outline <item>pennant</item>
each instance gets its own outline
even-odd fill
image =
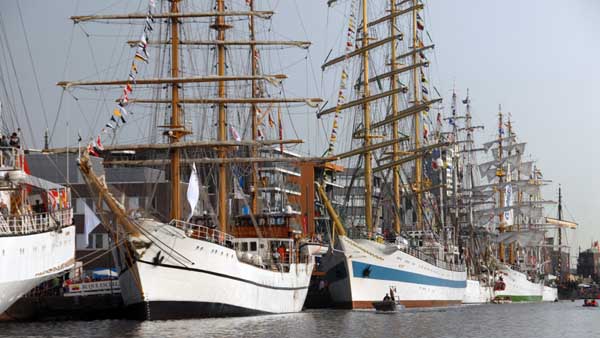
[[[438,112],[436,121],[437,121],[438,126],[441,126],[442,124],[442,118],[441,113]]]
[[[426,123],[423,127],[423,136],[424,140],[428,140],[429,131],[427,126]]]
[[[128,96],[126,95],[122,96],[119,100],[119,101],[118,105],[122,107],[123,107],[127,106],[129,102],[128,100]]]
[[[133,82],[135,85],[136,81],[136,78],[134,74],[132,73],[134,72],[130,72],[129,75],[129,81]]]
[[[121,115],[120,118],[123,123],[126,123],[126,121],[124,117],[124,116]]]
[[[119,117],[122,115],[120,109],[116,108],[113,111],[113,115]]]
[[[92,144],[89,144],[87,147],[87,152],[92,155],[96,157],[99,157],[98,153],[93,149]]]
[[[146,62],[144,63],[148,64],[148,59],[143,55],[138,51],[140,50],[136,51],[135,57],[134,58],[141,61]]]
[[[78,132],[78,143],[82,141],[82,135],[81,137],[79,130]]]
[[[425,94],[429,94],[429,93],[426,87],[425,86],[421,86],[423,87],[421,88],[423,93]]]
[[[110,119],[111,121],[116,123],[118,121],[116,120],[114,115],[112,115]]]
[[[109,123],[108,123],[104,125],[108,128],[113,129],[115,128],[115,126]]]
[[[271,127],[271,128],[275,126],[275,123],[271,116],[271,114],[269,114],[268,119],[269,126]]]
[[[102,145],[100,136],[98,135],[96,140],[96,144],[95,147],[100,150],[103,151],[104,149],[103,145]]]
[[[147,46],[148,45],[146,33],[144,32],[140,38],[140,43],[138,44],[142,46],[141,47],[145,49]]]
[[[138,73],[138,70],[136,65],[135,62],[132,62],[131,71],[136,74]]]
[[[152,27],[150,18],[147,17],[145,21],[145,24],[144,31],[151,31],[149,32],[153,31],[153,28]]]
[[[239,142],[240,140],[241,142],[241,138],[239,134],[236,129],[232,126],[229,126],[229,131],[232,139]]]
[[[333,129],[337,129],[338,127],[338,122],[336,118],[333,123]]]
[[[132,92],[132,86],[128,83],[127,82],[125,89],[130,93]]]
[[[127,110],[125,110],[125,108],[121,106],[117,109],[119,109],[122,115],[127,115],[129,114]]]
[[[279,140],[283,140],[283,130],[281,114],[281,106],[279,106],[277,114],[278,118]],[[280,150],[283,154],[283,143],[281,143],[280,146]]]
[[[417,19],[416,24],[418,29],[422,31],[423,29],[424,31],[424,24],[422,19],[417,12]]]

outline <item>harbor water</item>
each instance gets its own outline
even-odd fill
[[[319,310],[285,315],[271,315],[251,317],[193,320],[142,322],[118,320],[83,322],[42,322],[22,323],[8,322],[0,323],[0,337],[78,337],[82,338],[103,337],[287,337],[295,338],[330,337],[393,337],[397,338],[434,337],[478,338],[539,337],[549,338],[578,337],[600,337],[600,308],[584,308],[581,301],[563,301],[558,303],[551,303],[462,306],[449,308],[420,310],[410,309],[390,314],[376,313],[372,311]]]

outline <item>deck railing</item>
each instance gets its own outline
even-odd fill
[[[233,245],[234,237],[226,233],[219,230],[196,224],[194,224],[178,220],[173,220],[170,224],[175,227],[180,229],[184,231],[187,237],[196,239],[203,240],[218,244],[223,246],[232,247]]]
[[[436,266],[447,270],[456,271],[460,272],[465,271],[465,264],[457,264],[438,259],[432,256],[426,254],[415,248],[408,247],[400,249],[400,250],[412,256],[429,263]]]
[[[0,168],[7,169],[5,168],[16,169],[22,169],[24,166],[24,159],[23,150],[13,147],[0,147]]]
[[[69,208],[43,213],[29,214],[5,217],[0,214],[0,236],[4,236],[23,235],[39,233],[62,228],[66,226],[72,225],[73,213],[73,209]]]

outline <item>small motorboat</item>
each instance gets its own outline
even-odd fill
[[[597,301],[595,300],[587,301],[589,300],[584,300],[583,307],[598,307],[599,305]]]
[[[396,312],[404,308],[405,307],[397,302],[398,301],[392,300],[382,300],[384,301],[380,301],[372,302],[373,307],[379,312]]]

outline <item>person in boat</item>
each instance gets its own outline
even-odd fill
[[[384,296],[383,301],[389,301],[390,299],[390,297],[388,293],[386,293],[385,298]]]
[[[390,289],[390,293],[389,291],[390,299],[391,300],[395,300],[395,296],[394,291],[391,287]]]

